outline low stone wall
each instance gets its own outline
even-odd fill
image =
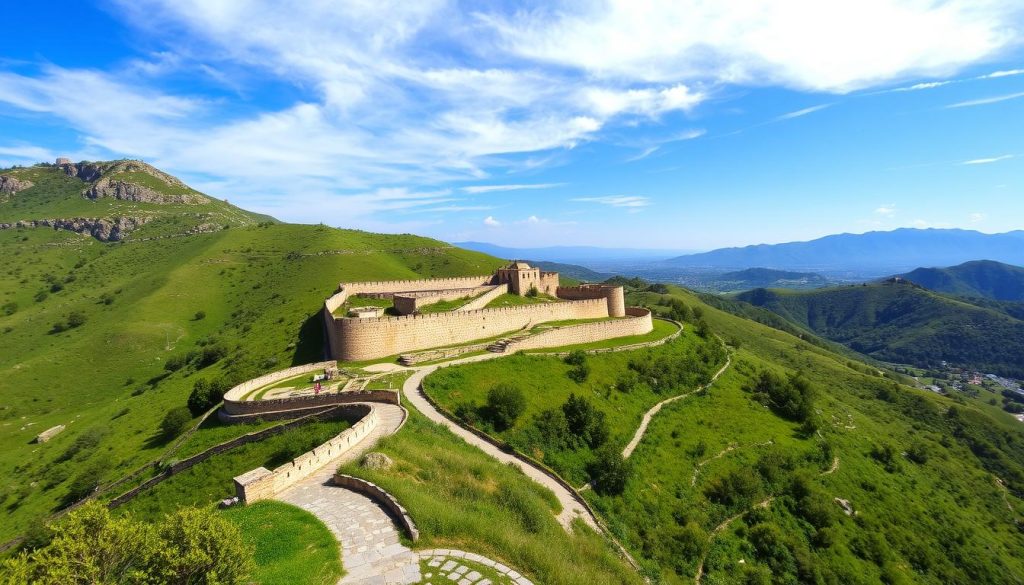
[[[506,351],[511,352],[530,349],[564,346],[590,343],[620,337],[643,335],[654,330],[650,311],[644,309],[630,308],[626,310],[630,316],[612,320],[559,327],[533,335],[518,341],[511,342],[507,347]]]
[[[267,414],[300,409],[304,409],[362,402],[381,402],[395,404],[400,404],[400,398],[397,392],[389,390],[368,390],[325,393],[311,395],[251,401],[231,401],[225,400],[222,411],[228,418],[221,416],[221,420],[230,421],[231,417],[260,414]]]
[[[338,364],[333,360],[302,365],[275,372],[256,378],[244,382],[234,387],[224,394],[225,407],[229,402],[238,403],[242,397],[250,391],[272,383],[305,373],[323,369],[335,368]]]
[[[259,467],[235,478],[236,494],[242,502],[249,503],[270,498],[294,485],[338,458],[358,444],[377,427],[379,420],[378,412],[372,404],[358,404],[350,408],[363,407],[366,414],[349,428],[327,442],[271,471]]]
[[[508,284],[500,284],[502,285],[497,285],[490,291],[464,305],[455,310],[458,311],[469,311],[482,309],[494,299],[504,294],[508,293]]]
[[[333,479],[334,484],[367,496],[385,508],[399,524],[413,542],[419,540],[419,532],[407,510],[389,493],[375,484],[352,476],[336,473]]]

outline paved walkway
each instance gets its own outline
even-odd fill
[[[515,465],[532,480],[550,489],[561,503],[562,511],[557,517],[560,522],[568,531],[574,518],[580,518],[593,529],[600,532],[596,519],[578,500],[574,493],[540,469],[521,460],[465,429],[445,416],[431,405],[421,392],[419,387],[424,377],[436,370],[439,366],[429,366],[420,368],[404,382],[403,392],[407,401],[432,421],[443,425],[470,444],[475,446],[502,463]],[[446,363],[448,365],[488,359],[488,356],[475,356],[473,357]],[[489,354],[496,356],[501,354]]]
[[[666,399],[656,404],[644,414],[641,424],[630,441],[624,449],[622,453],[623,458],[629,458],[642,439],[654,415],[658,413],[664,405],[687,397],[705,390],[713,384],[731,365],[731,355],[727,354],[727,362],[714,375],[708,383],[694,391]]]
[[[373,447],[381,437],[393,435],[405,421],[406,413],[403,408],[392,404],[373,403],[380,417],[377,427],[351,450],[323,468],[277,496],[279,500],[295,505],[312,513],[324,522],[341,544],[343,565],[347,573],[340,583],[357,585],[411,584],[420,582],[418,557],[400,543],[398,531],[389,515],[372,500],[360,494],[333,485],[331,479],[338,466],[355,460]]]

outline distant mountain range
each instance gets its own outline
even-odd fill
[[[532,266],[537,267],[545,271],[559,272],[562,277],[567,277],[578,281],[589,282],[602,282],[613,276],[612,274],[601,273],[582,266],[571,264],[555,262],[533,260],[525,257],[523,260]]]
[[[1024,268],[987,260],[978,260],[947,268],[918,268],[900,277],[934,291],[969,297],[979,297],[1002,301],[1024,302]]]
[[[943,361],[960,366],[1017,377],[1024,377],[1024,304],[981,299],[974,300],[937,293],[902,278],[892,278],[882,282],[800,291],[758,288],[736,295],[737,299],[768,309],[798,326],[867,355],[886,361],[935,368]],[[973,268],[955,267],[958,272],[974,272]]]
[[[630,248],[609,248],[589,246],[564,246],[529,248],[510,248],[482,242],[456,242],[452,245],[506,259],[530,259],[566,263],[583,263],[595,261],[649,261],[664,260],[690,251],[684,250],[677,250]]]
[[[1015,231],[1001,234],[985,234],[977,231],[954,229],[898,229],[894,231],[831,235],[811,241],[769,245],[765,244],[736,248],[725,248],[703,253],[680,256],[666,261],[665,265],[680,268],[699,268],[742,269],[756,266],[782,270],[852,271],[879,276],[901,272],[924,266],[948,266],[979,259],[987,259],[1014,264],[1024,264],[1024,231]]]

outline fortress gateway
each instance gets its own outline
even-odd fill
[[[341,283],[336,293],[325,301],[323,312],[331,357],[343,361],[361,361],[496,338],[510,333],[513,337],[491,345],[492,351],[508,351],[594,342],[617,337],[646,334],[653,329],[650,312],[641,308],[626,308],[622,286],[589,284],[573,287],[560,287],[558,273],[542,271],[523,262],[514,262],[490,275],[417,280]],[[488,304],[506,293],[537,298],[535,303],[487,308]],[[421,312],[422,308],[444,301],[456,307],[446,312]],[[576,320],[593,320],[576,324],[564,322]],[[391,304],[388,308],[367,304]],[[365,299],[377,299],[378,303],[367,303]],[[542,324],[557,322],[549,327]]]

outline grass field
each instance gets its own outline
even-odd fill
[[[0,251],[6,260],[0,271],[0,302],[17,305],[11,315],[0,313],[0,392],[0,477],[0,502],[6,517],[0,525],[0,541],[13,538],[64,502],[72,479],[85,469],[94,470],[102,481],[110,481],[160,457],[167,446],[156,430],[168,409],[183,405],[198,378],[225,378],[234,383],[293,365],[318,361],[322,355],[322,303],[341,280],[397,279],[486,273],[500,265],[501,261],[419,237],[379,235],[314,226],[275,224],[149,242],[103,243],[77,234],[38,229],[0,230]],[[224,348],[224,358],[205,367],[196,360],[175,372],[164,370],[168,359],[202,352],[207,346]],[[41,431],[59,424],[68,426],[64,432],[42,446],[30,442]],[[85,324],[59,333],[51,333],[54,323],[66,322],[71,312],[82,313]],[[85,434],[85,442],[72,459],[61,459]],[[246,428],[218,429],[219,440]]]
[[[534,419],[544,411],[560,408],[571,393],[585,397],[606,415],[611,444],[625,445],[638,425],[645,411],[664,398],[692,390],[709,379],[726,359],[717,339],[703,340],[688,330],[675,341],[665,345],[647,349],[591,355],[585,358],[591,372],[582,384],[569,378],[569,372],[574,368],[559,357],[527,354],[440,369],[423,382],[428,394],[452,413],[481,408],[486,402],[488,391],[499,382],[508,381],[522,390],[526,398],[526,409],[512,427],[497,432],[484,418],[476,423],[526,453],[550,466],[578,486],[586,483],[588,476],[585,469],[593,455],[587,450],[548,450],[535,434]],[[692,375],[683,386],[653,389],[648,384],[634,384],[627,392],[618,389],[629,369],[629,362],[638,360],[651,362],[659,359],[685,361],[693,365]]]
[[[652,331],[646,334],[620,337],[593,342],[559,347],[530,350],[531,353],[540,353],[561,352],[578,350],[582,351],[612,348],[661,340],[675,333],[680,328],[673,323],[662,320],[654,320]]]
[[[414,519],[421,533],[416,548],[454,548],[479,553],[521,570],[535,583],[549,585],[617,585],[642,583],[640,578],[610,547],[605,540],[580,523],[571,536],[556,522],[557,501],[552,493],[536,484],[514,468],[501,464],[463,441],[442,426],[431,423],[413,409],[408,421],[399,433],[383,440],[376,450],[387,454],[395,463],[389,470],[369,470],[354,464],[341,467],[342,472],[367,479],[381,486],[398,499]]]
[[[264,585],[334,585],[343,574],[339,545],[327,527],[313,515],[297,507],[277,501],[262,501],[251,505],[232,507],[221,513],[239,527],[246,543],[253,547],[256,569],[250,577],[252,582]]]

